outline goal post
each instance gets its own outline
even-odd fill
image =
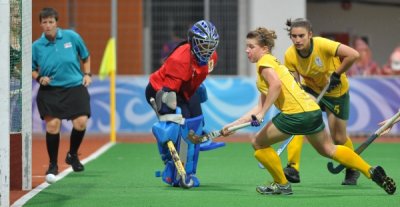
[[[10,158],[10,120],[9,116],[10,106],[10,48],[10,4],[9,0],[0,0],[0,28],[2,28],[2,32],[0,34],[0,62],[3,68],[2,75],[0,75],[0,111],[3,113],[0,117],[0,185],[0,206],[9,206],[10,198],[9,200],[10,182],[9,178],[10,172],[10,166],[9,168]]]
[[[32,16],[32,4],[30,0],[9,0],[10,19],[9,22],[10,34],[9,38],[10,62],[10,73],[9,77],[10,81],[10,154],[10,190],[30,190],[32,187],[32,153],[31,149],[32,143],[31,133],[32,129],[32,74],[32,60],[32,55],[31,51],[32,45]]]
[[[22,51],[21,64],[22,68],[21,91],[22,95],[21,100],[21,121],[22,151],[22,190],[32,190],[32,75],[32,51],[32,0],[22,0],[22,20],[21,24],[22,30],[21,38],[22,48],[21,46]]]
[[[0,0],[0,26],[3,30],[0,34],[0,61],[1,65],[0,86],[0,109],[1,113],[0,120],[0,206],[10,206],[10,190],[32,190],[32,80],[31,75],[32,55],[31,51],[32,45],[32,4],[31,0]]]

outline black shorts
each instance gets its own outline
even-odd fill
[[[90,105],[90,96],[86,87],[82,85],[77,86],[69,88],[56,87],[48,86],[40,86],[37,96],[36,100],[41,119],[44,119],[45,116],[49,116],[58,118],[63,119],[72,120],[80,116],[87,115],[89,118],[91,114]]]

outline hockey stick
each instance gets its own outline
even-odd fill
[[[400,108],[399,111],[393,116],[382,126],[377,130],[364,142],[358,147],[357,148],[354,152],[358,153],[356,154],[361,154],[367,147],[387,129],[391,126],[392,126],[395,121],[400,117]],[[344,168],[347,168],[345,166],[341,164],[336,167],[334,167],[332,162],[328,162],[327,165],[329,172],[336,174],[340,173]]]
[[[188,135],[188,139],[193,143],[195,144],[199,144],[206,141],[215,139],[216,138],[222,136],[222,129],[220,130],[213,131],[205,135],[201,136],[196,135],[193,130],[190,130]],[[250,126],[251,126],[251,122],[247,122],[235,126],[229,127],[228,130],[230,132],[236,131],[243,128]]]
[[[280,145],[281,146],[277,149],[277,153],[279,157],[281,153],[285,150],[288,145],[292,140],[294,138],[293,134],[289,139],[285,140],[285,142]],[[326,85],[318,96],[316,100],[317,103],[319,103],[322,98],[327,91],[329,87],[329,83],[328,81],[327,85]]]
[[[180,186],[186,189],[193,187],[194,183],[192,179],[191,178],[187,184],[186,182],[186,178],[187,176],[186,171],[180,158],[172,141],[170,140],[171,141],[167,141],[167,146],[171,155],[173,161],[178,173],[179,174],[181,178],[180,182]],[[150,102],[158,118],[160,117],[159,112],[158,114],[156,103],[154,97],[150,98]]]

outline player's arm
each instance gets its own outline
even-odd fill
[[[37,67],[36,69],[32,71],[32,78],[38,82],[39,84],[44,86],[49,85],[49,84],[51,80],[51,78],[47,76],[42,76],[39,74],[39,70]]]
[[[266,113],[278,98],[280,93],[281,93],[282,83],[278,75],[273,68],[265,67],[264,68],[260,68],[261,74],[265,81],[268,82],[269,88],[268,90],[268,94],[263,94],[261,97],[261,103],[262,101],[261,109],[258,114],[256,114],[258,120],[262,120],[264,117]]]
[[[33,44],[32,49],[32,79],[36,80],[39,84],[43,85],[47,85],[50,81],[51,80],[47,77],[44,77],[40,75],[39,71],[39,67],[40,68],[38,63],[37,56],[34,54],[38,53],[36,51],[38,50],[36,46],[35,48],[35,44]]]
[[[39,69],[36,69],[32,71],[32,79],[36,80],[39,84],[40,81],[40,76],[38,70]]]
[[[259,121],[255,115],[256,114],[261,110],[262,106],[262,99],[263,94],[261,94],[258,103],[252,109],[242,116],[236,120],[230,123],[223,126],[222,130],[220,131],[222,136],[227,136],[231,135],[235,133],[235,130],[229,130],[229,128],[238,126],[242,124],[245,124],[246,122],[255,121],[253,125],[253,123],[250,125],[255,126],[259,126],[261,121]]]
[[[328,89],[328,93],[329,92],[341,84],[341,79],[340,81],[341,74],[345,73],[351,66],[359,57],[360,56],[358,52],[354,49],[346,45],[342,44],[340,44],[337,49],[336,54],[341,60],[341,65],[331,74],[330,81]]]
[[[346,72],[351,66],[359,57],[360,56],[358,52],[354,49],[346,45],[342,44],[340,44],[337,49],[336,56],[338,56],[342,61],[341,65],[337,68],[335,72],[340,75],[341,74]]]
[[[92,81],[91,76],[92,75],[91,72],[91,64],[90,57],[89,55],[86,59],[82,60],[82,65],[84,74],[83,81],[83,85],[87,87],[88,86],[90,85]]]
[[[382,135],[387,134],[392,129],[393,125],[399,122],[400,121],[400,117],[396,119],[393,123],[393,124],[388,127],[385,131],[380,134]],[[388,119],[384,121],[383,121],[378,124],[379,126],[383,126],[389,119]]]
[[[260,98],[257,105],[255,106],[249,111],[244,115],[235,121],[223,127],[226,129],[230,127],[231,126],[241,124],[243,123],[252,121],[252,115],[256,116],[258,121],[261,122],[261,120],[263,120],[265,114],[278,97],[280,93],[281,89],[281,82],[278,76],[275,71],[271,68],[262,67],[261,69],[260,67],[261,74],[268,83],[269,85],[268,95],[261,93]]]
[[[245,114],[235,121],[223,127],[225,129],[229,128],[229,127],[245,123],[251,121],[251,116],[259,113],[262,109],[262,97],[260,96],[258,103],[250,110]]]
[[[232,133],[228,133],[228,128],[234,126],[242,124],[248,122],[252,121],[252,116],[255,115],[260,114],[260,116],[258,118],[256,115],[257,120],[260,121],[265,117],[263,116],[261,116],[263,110],[265,99],[265,95],[261,93],[260,98],[258,101],[257,105],[256,105],[250,110],[242,116],[236,120],[224,126],[222,130],[224,136],[230,135]]]

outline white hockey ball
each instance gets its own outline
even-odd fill
[[[55,181],[56,183],[56,176],[53,174],[47,174],[46,177],[46,182],[50,184],[54,183]]]

